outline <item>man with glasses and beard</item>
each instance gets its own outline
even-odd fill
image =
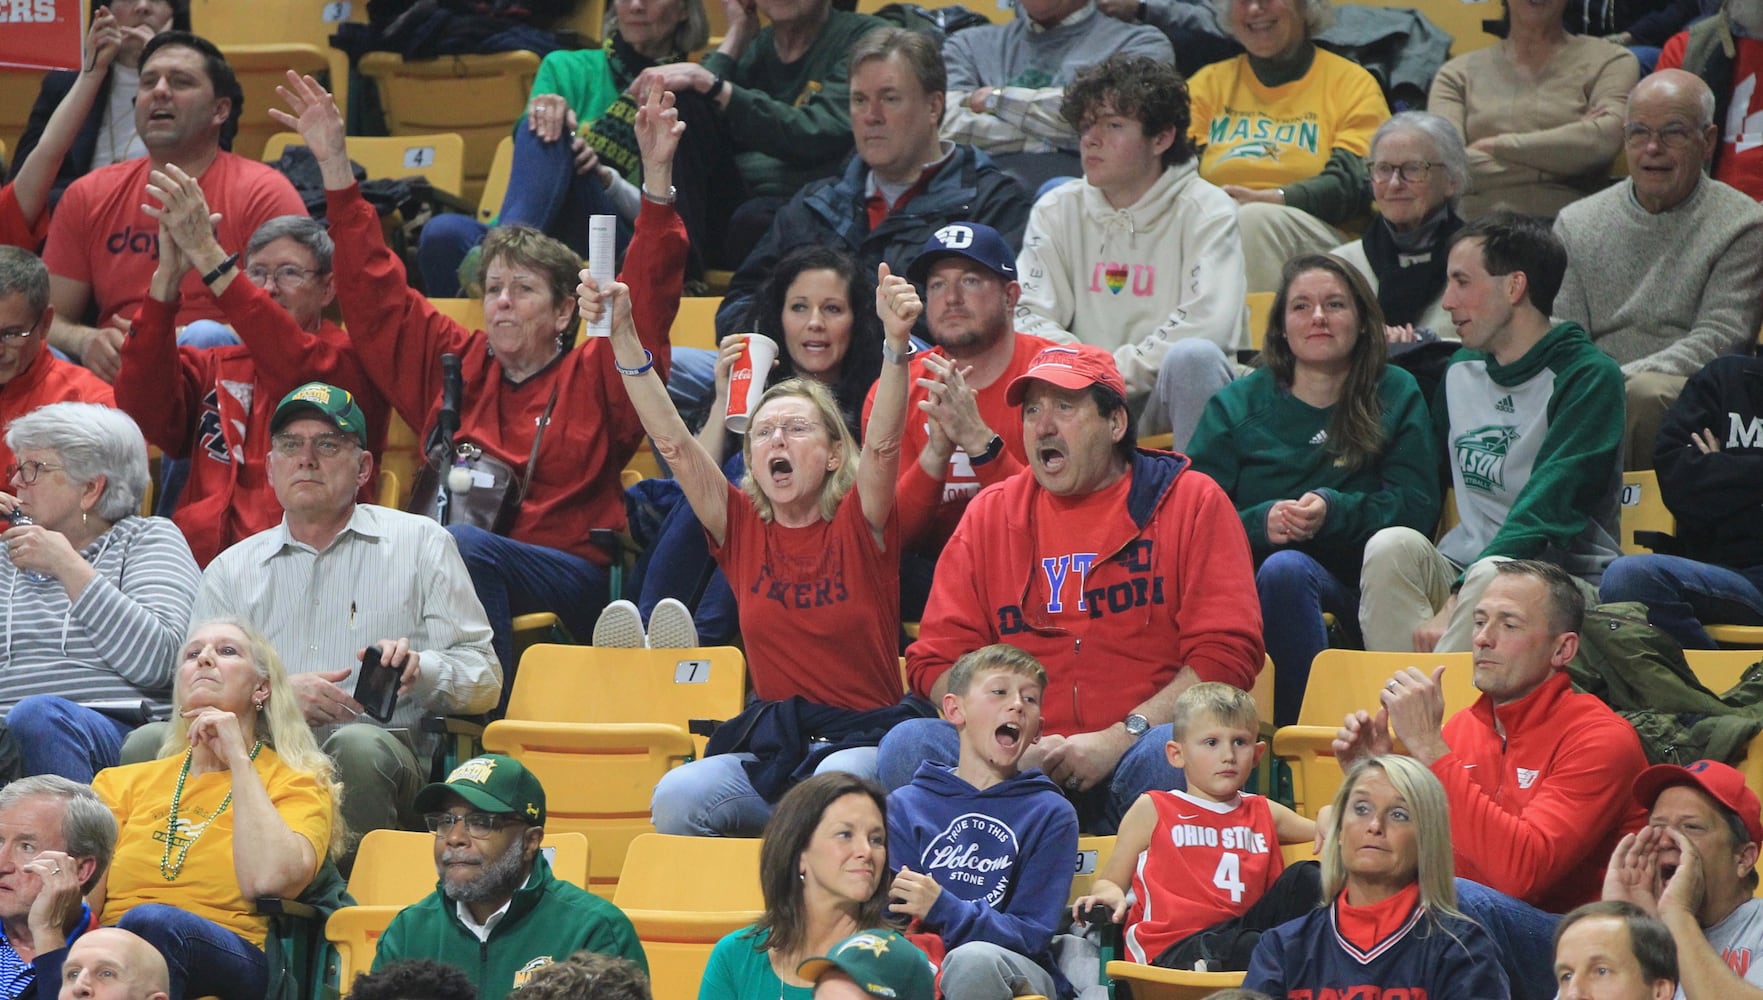
[[[473,979],[480,997],[499,997],[523,986],[535,971],[583,950],[626,958],[648,971],[645,955],[629,920],[612,904],[555,877],[539,848],[544,837],[545,793],[537,779],[512,757],[488,754],[464,762],[442,783],[429,784],[417,795],[416,806],[435,837],[434,853],[439,880],[436,892],[398,913],[381,937],[373,967],[374,973],[397,961],[427,957],[456,967]]]

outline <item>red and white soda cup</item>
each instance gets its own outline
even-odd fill
[[[779,351],[777,343],[766,336],[755,333],[744,334],[745,348],[735,361],[730,372],[728,406],[724,421],[726,429],[738,434],[746,433],[753,413],[763,394],[767,377]]]

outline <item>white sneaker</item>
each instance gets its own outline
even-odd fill
[[[678,599],[664,598],[656,606],[650,617],[648,635],[650,648],[663,649],[695,648],[699,646],[699,639],[692,613]]]
[[[640,610],[629,600],[619,600],[611,603],[603,610],[594,627],[592,639],[592,646],[606,648],[645,648],[647,643]]]

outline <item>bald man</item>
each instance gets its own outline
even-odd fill
[[[163,956],[144,940],[131,932],[117,928],[97,928],[82,935],[69,950],[62,968],[59,1000],[169,1000],[169,979],[167,966]]]
[[[1641,80],[1629,94],[1624,135],[1629,178],[1563,209],[1554,227],[1568,250],[1568,269],[1554,308],[1556,318],[1580,323],[1598,346],[1623,366],[1627,393],[1625,468],[1649,470],[1661,419],[1690,377],[1718,355],[1743,351],[1755,340],[1763,312],[1763,208],[1743,193],[1702,173],[1718,145],[1713,93],[1699,77],[1681,70],[1665,70]]]

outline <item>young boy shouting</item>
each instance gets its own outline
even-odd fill
[[[1266,748],[1258,742],[1257,710],[1249,693],[1224,683],[1204,682],[1191,687],[1176,701],[1168,759],[1186,773],[1186,791],[1149,791],[1132,804],[1120,825],[1115,849],[1090,891],[1073,905],[1079,920],[1092,904],[1108,905],[1114,922],[1126,921],[1126,953],[1132,961],[1168,968],[1243,971],[1261,931],[1306,914],[1320,899],[1319,865],[1310,861],[1285,868],[1280,845],[1314,841],[1316,824],[1275,801],[1241,791]],[[1123,887],[1130,882],[1133,894],[1130,906]]]
[[[888,797],[889,866],[899,869],[890,891],[893,913],[914,918],[915,929],[938,934],[947,952],[941,967],[941,994],[966,1000],[1003,1000],[1025,992],[1069,998],[1074,992],[1054,965],[1049,944],[1062,918],[1077,850],[1078,828],[1075,810],[1055,784],[1038,770],[1019,771],[1019,758],[1040,735],[1045,669],[1032,656],[1012,646],[997,643],[966,654],[954,662],[942,713],[959,730],[960,752],[957,766],[922,763],[911,782]]]

